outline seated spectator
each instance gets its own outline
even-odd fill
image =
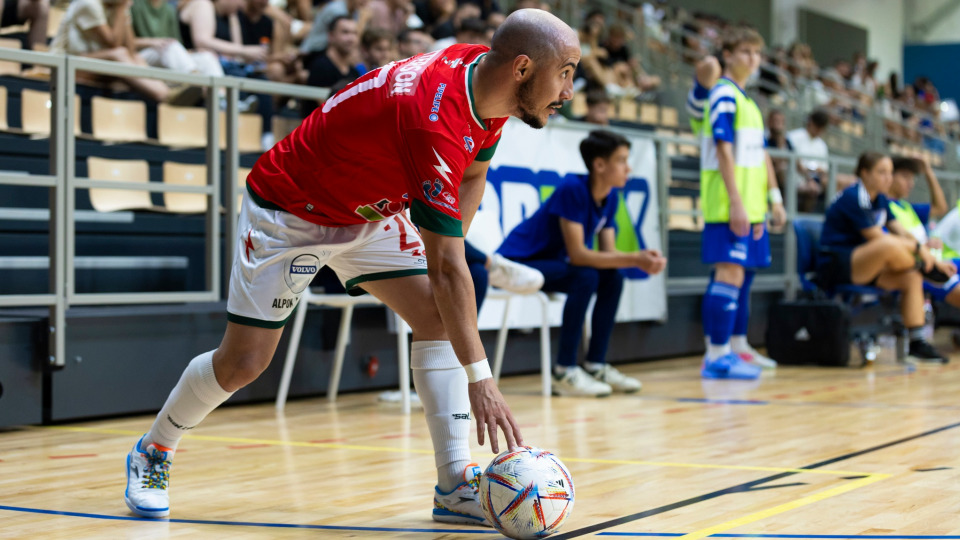
[[[299,69],[296,52],[278,50],[274,36],[276,23],[265,13],[269,5],[269,0],[246,0],[243,8],[238,13],[241,37],[241,42],[246,46],[258,45],[267,49],[268,54],[265,63],[258,65],[259,70],[268,80],[287,83],[298,83]]]
[[[387,30],[395,37],[407,27],[423,27],[423,22],[415,15],[415,8],[411,0],[370,0],[366,7],[370,15],[364,30],[373,28]]]
[[[360,76],[357,66],[357,59],[359,55],[359,47],[356,21],[345,15],[334,18],[328,27],[329,45],[323,53],[315,57],[309,68],[308,85],[326,88],[332,87],[340,81],[346,79],[351,81]],[[316,107],[317,103],[310,100],[303,100],[301,110],[304,117],[310,114]]]
[[[799,158],[796,163],[797,170],[800,174],[800,181],[797,186],[798,204],[798,210],[802,212],[812,212],[823,195],[827,181],[829,164],[825,161],[808,158]],[[787,142],[791,150],[802,156],[813,156],[826,158],[830,155],[827,145],[821,136],[826,130],[829,124],[829,116],[823,110],[817,110],[809,115],[805,127],[789,131],[786,135]]]
[[[611,72],[615,83],[624,88],[635,87],[641,92],[653,90],[659,87],[661,83],[661,77],[654,75],[650,75],[644,72],[637,59],[631,55],[627,44],[630,39],[626,28],[619,23],[611,26],[609,30],[607,39],[603,46],[607,53],[607,57],[602,62]]]
[[[554,392],[567,396],[608,396],[612,391],[635,392],[641,388],[640,382],[621,373],[607,363],[607,350],[623,285],[620,268],[639,268],[651,274],[660,273],[667,262],[655,249],[624,254],[616,251],[614,222],[619,200],[616,189],[623,188],[628,179],[630,144],[623,136],[607,131],[593,131],[580,144],[581,154],[589,172],[587,177],[564,181],[537,211],[509,234],[498,250],[499,254],[538,270],[545,276],[543,291],[567,293],[554,375]],[[577,356],[588,304],[595,293],[596,297],[592,320],[592,332],[584,370],[577,366]],[[598,239],[598,250],[594,250],[595,235]]]
[[[840,284],[872,285],[888,290],[901,292],[901,315],[909,334],[908,361],[946,363],[946,358],[923,338],[924,314],[923,277],[938,283],[946,282],[957,270],[952,264],[938,262],[927,248],[915,239],[905,237],[903,227],[889,214],[889,202],[884,194],[892,182],[892,162],[889,157],[869,151],[860,156],[856,169],[859,181],[842,192],[831,205],[827,211],[821,237],[821,250],[817,258],[817,273],[820,286],[829,291]],[[884,233],[884,226],[894,234]]]
[[[415,12],[418,17],[423,23],[423,30],[432,36],[434,29],[448,22],[453,15],[457,8],[457,0],[414,0]],[[452,35],[452,27],[450,35]]]
[[[604,89],[596,88],[587,92],[586,98],[587,110],[587,115],[580,120],[585,122],[603,126],[610,126],[610,107],[612,102]]]
[[[325,50],[328,44],[328,34],[330,25],[336,17],[346,16],[356,21],[358,33],[363,31],[367,20],[369,16],[369,12],[365,10],[368,0],[331,0],[316,14],[310,32],[301,43],[300,50],[305,56],[304,64],[308,67],[312,63],[313,57]],[[366,14],[361,19],[361,13]]]
[[[483,20],[474,17],[461,20],[454,37],[439,39],[431,46],[431,51],[441,50],[458,43],[481,44],[489,46],[487,31],[487,25]]]
[[[49,0],[4,0],[0,5],[0,28],[21,25],[29,22],[30,29],[27,38],[27,46],[32,49],[39,45],[46,44],[48,22]]]
[[[218,55],[227,74],[243,76],[244,64],[249,63],[255,64],[267,62],[268,50],[259,44],[244,45],[240,33],[234,34],[231,29],[240,28],[237,14],[243,6],[244,0],[184,0],[179,11],[179,19],[182,39],[185,48],[211,52]]]
[[[447,38],[454,38],[457,31],[461,27],[464,20],[472,18],[481,18],[481,9],[477,4],[466,2],[457,6],[451,17],[445,21],[434,26],[431,32],[432,37],[438,41]]]
[[[390,62],[398,59],[396,49],[397,45],[396,40],[393,34],[386,30],[377,28],[369,28],[363,32],[361,39],[361,46],[364,63],[358,66],[358,72],[364,73],[383,66]]]
[[[432,37],[421,29],[412,29],[408,28],[399,34],[398,39],[398,45],[399,55],[401,59],[410,57],[427,52],[430,48],[433,41]]]
[[[51,53],[68,54],[135,65],[146,65],[145,61],[135,54],[132,32],[127,14],[131,4],[130,0],[112,0],[104,3],[100,0],[73,0],[65,13],[51,46]],[[147,97],[156,101],[191,105],[201,98],[202,92],[200,88],[181,85],[174,90],[158,80],[134,77],[119,78]]]
[[[166,68],[179,73],[196,73],[209,76],[223,76],[224,72],[216,55],[208,51],[189,52],[182,44],[179,24],[174,7],[164,0],[133,0],[130,13],[135,38],[134,42],[140,56],[149,66]]]
[[[478,6],[481,10],[480,18],[489,24],[491,16],[499,15],[503,15],[503,11],[498,1],[499,0],[458,0],[458,4],[468,3],[472,3]]]

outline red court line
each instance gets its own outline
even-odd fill
[[[79,454],[77,455],[69,455],[51,456],[47,456],[51,459],[63,459],[76,458],[97,457],[99,454]]]

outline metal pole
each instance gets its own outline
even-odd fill
[[[51,84],[50,174],[56,177],[57,185],[50,189],[49,214],[49,252],[50,268],[49,272],[50,290],[56,299],[50,307],[49,340],[49,365],[55,367],[63,367],[65,363],[65,349],[66,327],[65,313],[68,305],[66,287],[67,283],[66,248],[66,200],[67,186],[65,181],[67,160],[66,147],[66,132],[72,132],[74,126],[72,85],[67,82],[69,68],[64,61],[54,68],[54,73]]]
[[[796,293],[799,279],[796,274],[797,262],[797,241],[795,233],[791,230],[797,215],[798,202],[797,187],[797,158],[795,154],[791,154],[788,159],[788,166],[785,197],[787,216],[787,221],[785,225],[784,237],[785,251],[784,257],[785,295],[786,300],[793,301],[796,297]]]
[[[207,102],[207,184],[213,187],[213,192],[208,198],[206,217],[207,225],[206,252],[206,290],[220,295],[220,215],[219,211],[221,170],[220,169],[218,80],[211,77]]]
[[[669,271],[669,184],[672,176],[671,165],[667,149],[667,143],[661,139],[656,139],[655,144],[657,163],[657,191],[659,214],[659,221],[662,253],[668,262],[667,273]],[[668,319],[667,307],[665,307],[664,322]],[[667,276],[664,276],[664,290],[666,290]],[[665,306],[670,304],[666,301]]]
[[[238,132],[238,114],[239,88],[230,85],[226,90],[226,117],[225,190],[226,198],[225,203],[226,213],[224,257],[223,282],[223,289],[222,296],[226,298],[229,279],[238,243],[237,222],[239,209],[237,206],[238,194],[244,192],[245,188],[238,189],[237,181],[239,165]],[[271,126],[264,126],[264,130],[268,130]]]

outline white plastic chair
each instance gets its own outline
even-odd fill
[[[509,331],[508,323],[510,306],[512,299],[527,296],[533,296],[539,301],[541,308],[540,332],[541,388],[543,396],[551,396],[551,348],[550,339],[549,304],[553,299],[544,292],[537,292],[526,295],[522,295],[498,289],[490,289],[487,295],[487,299],[504,300],[503,318],[501,327],[498,331],[493,368],[493,376],[495,381],[499,383],[506,343],[507,335]]]
[[[358,306],[382,305],[381,301],[372,296],[352,296],[345,294],[316,294],[307,289],[296,312],[291,330],[291,335],[275,406],[278,411],[284,410],[304,324],[308,305],[323,305],[342,308],[341,320],[334,355],[334,362],[328,385],[328,401],[336,401],[347,346],[350,340],[350,330],[354,308]],[[400,391],[403,414],[409,414],[411,409],[410,372],[409,351],[407,342],[408,326],[398,315],[394,314],[396,320]]]

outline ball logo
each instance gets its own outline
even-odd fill
[[[439,119],[438,115],[434,113],[431,113],[429,116],[430,121],[435,122]]]
[[[289,265],[288,271],[285,274],[285,281],[292,292],[298,294],[304,291],[313,279],[314,275],[319,271],[321,265],[318,258],[311,254],[301,254],[294,258]]]

